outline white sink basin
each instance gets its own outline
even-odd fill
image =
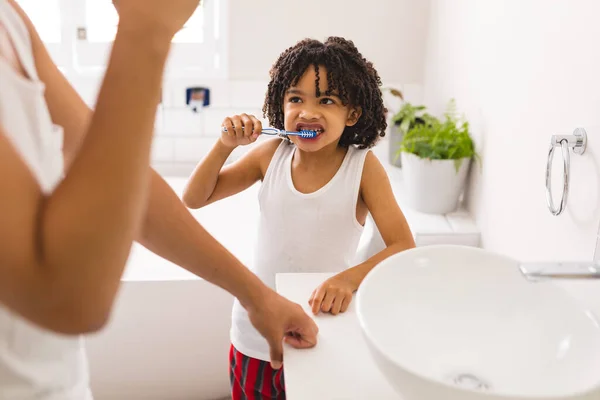
[[[561,399],[600,400],[600,324],[591,312],[553,282],[530,282],[521,275],[517,261],[476,248],[444,245],[420,247],[390,257],[375,268],[362,283],[357,295],[357,311],[362,331],[377,365],[404,400],[538,400]]]

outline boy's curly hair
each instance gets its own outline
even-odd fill
[[[379,138],[384,136],[387,125],[381,89],[381,80],[372,63],[366,60],[351,41],[340,37],[330,37],[324,42],[312,39],[304,39],[284,51],[279,57],[270,71],[270,79],[262,112],[273,128],[284,129],[283,101],[286,92],[291,86],[295,86],[309,66],[314,66],[316,75],[316,95],[321,96],[319,88],[319,66],[326,67],[328,87],[325,96],[336,90],[343,104],[361,108],[362,113],[356,125],[345,128],[339,142],[339,146],[346,147],[354,144],[361,148],[371,148]]]

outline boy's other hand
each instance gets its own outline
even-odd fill
[[[334,315],[345,312],[348,308],[352,300],[354,291],[357,289],[355,284],[342,273],[331,277],[314,290],[309,300],[309,304],[312,308],[312,312],[316,315],[321,311],[330,313]]]

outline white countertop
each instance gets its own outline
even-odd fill
[[[328,314],[320,314],[313,317],[319,327],[318,343],[316,347],[306,350],[297,350],[285,344],[284,350],[284,368],[287,400],[317,399],[322,400],[401,400],[399,396],[380,373],[371,357],[361,332],[355,310],[355,302],[353,301],[346,313],[335,316]],[[307,313],[312,316],[308,302],[311,292],[332,274],[313,273],[315,274],[278,274],[276,282],[278,292],[289,299],[302,305]]]

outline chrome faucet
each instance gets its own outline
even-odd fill
[[[595,261],[591,262],[549,262],[527,263],[522,263],[519,267],[524,276],[529,280],[558,279],[600,279],[600,263]]]
[[[534,281],[549,279],[569,279],[573,280],[588,279],[600,279],[600,227],[599,225],[594,253],[593,261],[589,262],[546,262],[522,263],[519,267],[523,275],[528,279]]]

